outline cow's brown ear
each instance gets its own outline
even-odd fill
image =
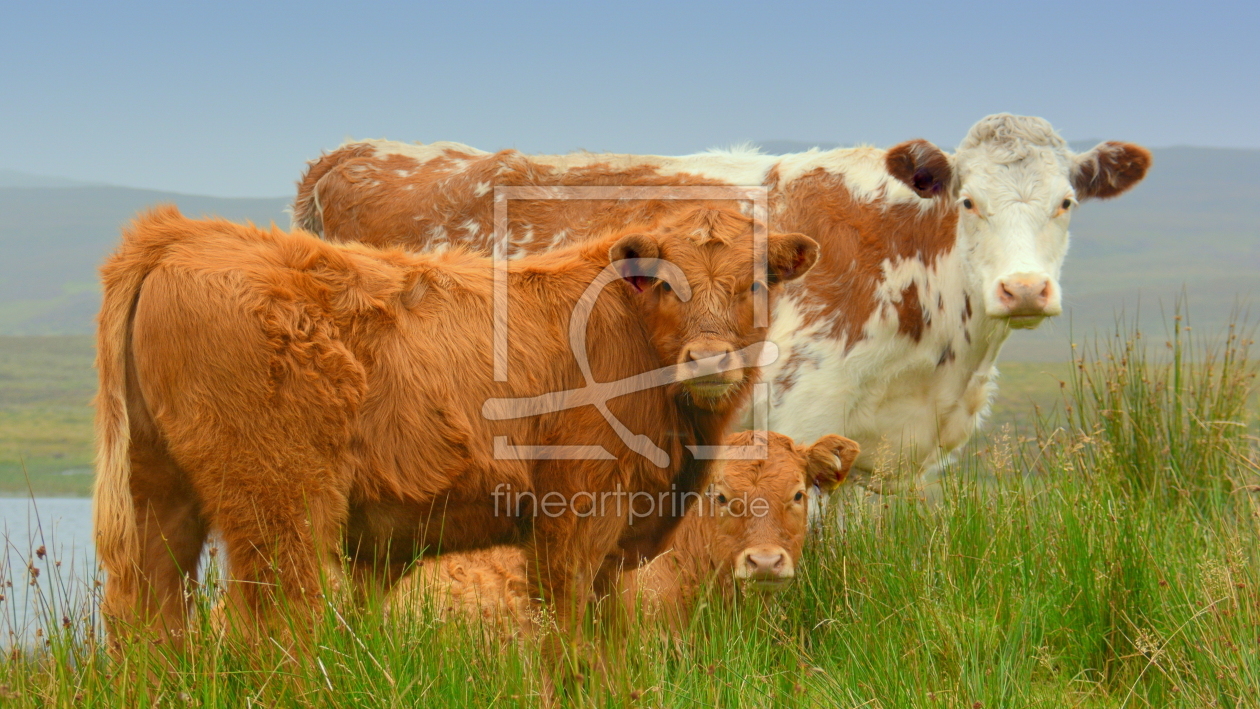
[[[1143,179],[1152,162],[1150,150],[1136,144],[1112,141],[1100,144],[1088,152],[1077,155],[1072,170],[1072,183],[1079,200],[1094,198],[1104,199],[1118,196],[1131,188]]]
[[[853,440],[833,434],[822,437],[808,449],[808,461],[806,471],[808,482],[816,485],[825,493],[833,492],[846,478],[860,451],[860,445]]]
[[[625,262],[618,265],[619,274],[635,291],[641,291],[655,281],[655,270],[629,261],[636,259],[656,259],[660,257],[660,248],[657,242],[645,234],[635,233],[624,236],[613,244],[609,251],[610,262],[615,263],[621,261]]]
[[[930,199],[940,196],[950,196],[953,191],[954,176],[951,160],[946,154],[933,144],[923,139],[917,139],[901,143],[888,150],[885,157],[886,168],[891,176],[907,185],[921,197]]]
[[[819,244],[810,237],[797,233],[771,234],[768,240],[768,259],[769,277],[772,283],[791,281],[803,277],[816,263],[819,256]]]

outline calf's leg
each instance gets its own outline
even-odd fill
[[[222,496],[212,503],[210,515],[215,528],[221,532],[228,559],[226,610],[230,624],[248,633],[258,632],[275,623],[281,611],[290,611],[302,615],[312,611],[325,590],[339,591],[342,581],[340,558],[340,529],[345,512],[344,496],[323,494],[296,484],[288,490],[276,489],[263,500],[247,496],[233,497]]]
[[[197,582],[199,557],[207,536],[207,527],[187,478],[171,458],[143,407],[133,405],[129,454],[130,485],[138,542],[133,568],[107,577],[102,612],[112,637],[122,637],[129,630],[158,632],[160,636],[179,642],[185,630],[194,588]]]

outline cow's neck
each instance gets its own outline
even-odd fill
[[[687,394],[674,384],[671,405],[662,406],[661,415],[668,418],[659,423],[667,434],[656,442],[669,455],[670,465],[663,471],[644,459],[637,458],[634,468],[640,476],[668,475],[657,482],[674,497],[665,507],[671,514],[638,523],[633,533],[622,541],[622,548],[632,562],[658,554],[665,538],[674,531],[692,498],[688,493],[696,493],[707,483],[712,461],[695,459],[687,446],[719,446],[751,390],[751,385],[746,385],[741,393],[730,397],[723,411],[713,411],[692,403]],[[613,281],[604,288],[587,324],[588,332],[618,333],[623,339],[615,346],[598,349],[588,341],[588,353],[592,373],[598,381],[614,381],[641,374],[662,366],[645,328],[645,321],[624,284]],[[548,280],[545,288],[554,304],[549,307],[555,312],[570,313],[577,307],[587,288],[607,266],[607,260],[588,258],[592,253],[607,253],[607,247],[579,247],[577,252],[587,257],[574,259],[570,250],[523,259],[514,264],[514,271],[531,270],[533,279],[546,272]],[[654,399],[651,391],[635,394],[641,406]],[[555,330],[567,339],[563,346],[567,348],[568,322]],[[583,379],[575,364],[569,378],[578,381]]]
[[[695,503],[664,542],[661,553],[640,571],[639,587],[663,596],[686,595],[707,580],[721,575],[723,566],[718,558],[720,551],[714,524],[715,520],[708,516],[714,512],[714,504],[707,498]]]
[[[779,360],[766,373],[773,383],[771,428],[801,440],[811,440],[830,433],[840,433],[858,441],[863,450],[851,478],[866,485],[865,475],[875,479],[901,466],[933,468],[948,453],[966,440],[987,407],[993,379],[993,364],[1009,332],[1005,324],[984,316],[981,292],[972,285],[962,247],[937,250],[933,257],[887,255],[902,248],[887,248],[877,270],[846,266],[843,262],[868,256],[853,243],[854,233],[836,230],[822,244],[822,254],[834,253],[803,285],[789,290],[776,308],[771,337],[782,348]],[[929,223],[918,225],[921,230],[937,229],[928,213]]]

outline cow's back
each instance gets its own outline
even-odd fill
[[[643,187],[760,186],[774,158],[752,153],[723,167],[721,158],[682,160],[670,157],[580,153],[555,156],[528,156],[511,149],[490,154],[452,142],[424,146],[385,141],[349,143],[309,163],[294,204],[294,225],[333,241],[394,245],[416,250],[438,250],[461,245],[488,254],[492,251],[495,228],[495,187]],[[515,257],[607,235],[633,224],[652,226],[662,216],[690,205],[691,199],[583,199],[508,199],[506,213],[511,255]],[[713,162],[726,169],[713,170]]]

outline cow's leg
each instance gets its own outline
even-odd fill
[[[588,653],[577,646],[580,641],[580,630],[591,601],[595,584],[608,555],[614,551],[625,526],[623,516],[592,514],[580,518],[569,508],[562,514],[552,517],[544,513],[535,517],[532,542],[525,549],[531,599],[541,599],[554,609],[558,633],[546,639],[543,650],[552,663],[560,669],[566,683],[587,672]]]
[[[184,474],[170,457],[143,409],[135,408],[133,415],[129,455],[131,470],[130,484],[139,546],[133,573],[109,577],[106,581],[103,614],[110,626],[111,634],[118,635],[118,624],[136,629],[152,629],[177,642],[183,635],[198,574],[197,564],[207,535],[207,526]]]
[[[290,475],[299,470],[305,474],[286,484],[269,486],[266,494],[227,494],[209,502],[209,516],[214,527],[221,533],[228,560],[226,610],[230,624],[249,632],[260,631],[283,610],[304,614],[313,609],[324,590],[341,590],[340,535],[346,512],[345,496],[332,486],[316,484],[322,479],[326,483],[333,478],[326,467],[305,467],[295,462],[284,464],[258,461],[253,474],[226,472],[227,476],[239,475],[236,480],[259,482],[258,470],[276,470]]]

